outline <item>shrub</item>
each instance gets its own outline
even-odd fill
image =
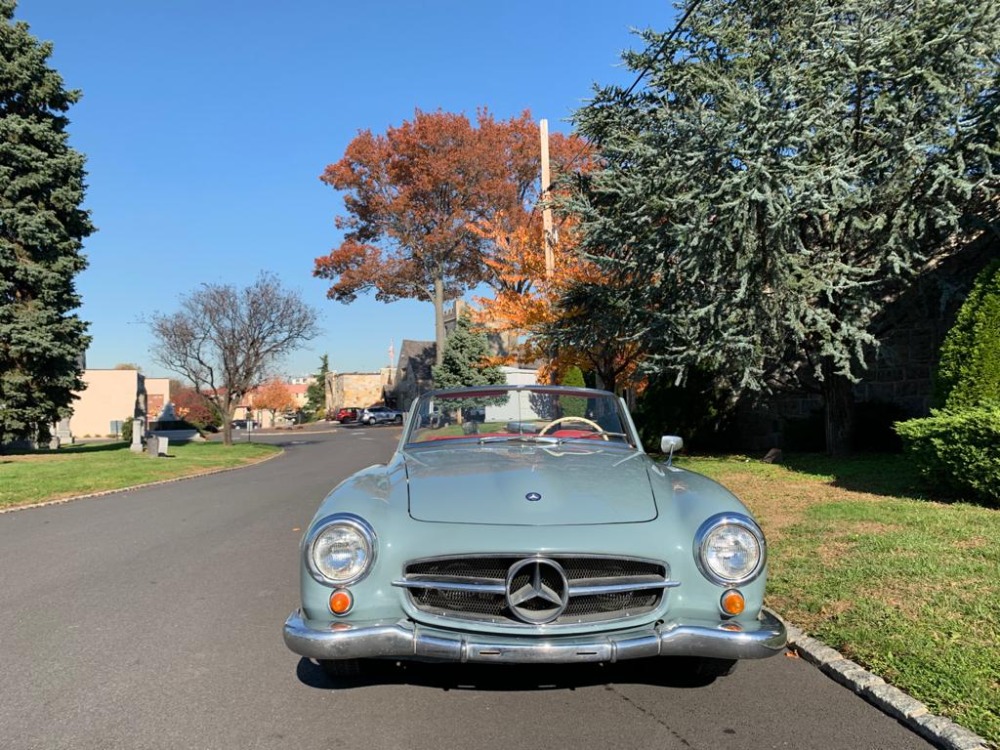
[[[932,491],[943,496],[978,502],[993,506],[1000,506],[1000,406],[967,408],[957,411],[933,411],[930,417],[897,423],[896,430],[903,440],[905,450]]]
[[[563,416],[567,416],[584,417],[587,410],[587,400],[583,398],[573,397],[561,397],[560,402]],[[583,374],[580,368],[576,366],[571,366],[566,372],[561,381],[561,385],[581,388],[586,386]]]
[[[739,434],[734,405],[730,392],[721,387],[713,373],[692,368],[683,383],[677,384],[674,374],[662,373],[651,375],[633,413],[643,444],[649,451],[659,451],[661,436],[670,434],[683,436],[687,451],[710,452],[730,452],[739,446]]]
[[[1000,261],[994,261],[978,275],[972,288],[942,346],[935,386],[937,401],[949,410],[986,404],[1000,404]]]
[[[127,418],[123,420],[121,432],[121,439],[131,444],[132,440],[133,423],[131,418]]]

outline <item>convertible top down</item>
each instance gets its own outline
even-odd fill
[[[417,400],[408,413],[399,446],[387,464],[369,467],[341,483],[323,500],[304,537],[301,549],[301,605],[284,624],[287,647],[338,674],[355,672],[369,659],[512,663],[603,662],[662,656],[696,657],[707,672],[726,673],[737,660],[780,654],[787,640],[783,624],[762,608],[767,564],[764,534],[743,504],[722,486],[700,475],[647,456],[623,400],[599,390],[550,386],[492,386],[429,392]],[[661,447],[669,454],[683,443],[680,438],[664,436]]]

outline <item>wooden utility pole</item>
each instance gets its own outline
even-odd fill
[[[546,278],[551,278],[554,270],[553,225],[551,209],[549,205],[550,175],[548,125],[547,119],[541,119],[540,124],[541,152],[541,198],[543,206],[543,237],[545,257]]]

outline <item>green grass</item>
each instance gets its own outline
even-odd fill
[[[902,457],[865,457],[836,461],[822,456],[790,456],[783,467],[741,459],[685,459],[678,463],[716,478],[739,495],[753,509],[769,538],[770,568],[768,603],[787,619],[928,705],[931,711],[950,717],[995,743],[1000,742],[1000,622],[995,609],[1000,600],[1000,512],[967,503],[940,504],[921,497],[920,481]]]
[[[219,443],[182,443],[169,445],[169,456],[157,458],[131,452],[126,443],[115,443],[71,447],[57,450],[19,455],[0,455],[0,508],[22,505],[126,487],[255,462],[279,450],[273,446],[256,443],[242,443],[227,447]]]

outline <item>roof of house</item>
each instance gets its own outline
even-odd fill
[[[432,341],[417,341],[404,339],[401,345],[398,366],[399,371],[405,370],[413,379],[429,381],[433,378],[431,368],[434,364],[436,357],[436,344]]]

